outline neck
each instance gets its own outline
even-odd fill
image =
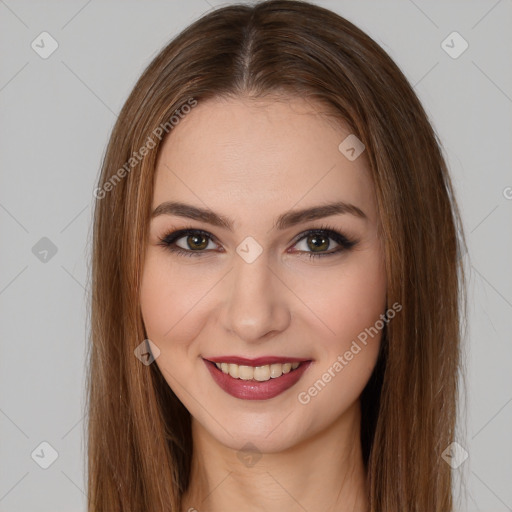
[[[244,464],[244,459],[237,457],[238,451],[221,444],[192,418],[193,451],[190,484],[183,498],[183,511],[199,511],[222,512],[240,510],[264,510],[270,512],[286,510],[292,512],[320,510],[328,512],[364,512],[368,511],[367,486],[360,441],[360,425],[361,417],[360,404],[358,400],[339,418],[325,430],[284,451],[273,453],[263,453],[256,463]]]

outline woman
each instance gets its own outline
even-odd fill
[[[166,46],[144,72],[124,106],[112,133],[95,197],[92,324],[89,388],[89,511],[292,510],[446,512],[453,510],[450,468],[441,455],[454,440],[460,335],[458,322],[464,310],[464,275],[458,256],[458,232],[465,240],[451,182],[437,139],[423,109],[403,74],[374,40],[337,14],[305,2],[274,0],[250,6],[234,5],[212,11],[191,25]]]

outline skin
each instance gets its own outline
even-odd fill
[[[234,220],[234,231],[173,215],[162,215],[152,218],[143,272],[140,302],[147,335],[162,351],[155,361],[171,388],[191,413],[194,448],[191,484],[184,498],[183,510],[234,511],[368,511],[367,488],[359,438],[361,415],[359,398],[377,361],[381,332],[372,338],[306,405],[297,400],[300,392],[306,392],[348,349],[363,329],[373,325],[386,310],[386,283],[383,249],[377,233],[378,217],[375,194],[365,153],[351,162],[337,148],[351,131],[341,122],[335,123],[318,114],[319,105],[294,97],[260,100],[241,98],[201,101],[175,128],[163,144],[157,164],[152,208],[171,200],[208,208]],[[273,355],[309,359],[314,361],[295,386],[269,400],[241,400],[226,393],[214,382],[202,358],[234,354],[251,358]],[[355,205],[366,213],[367,220],[348,213],[305,222],[281,231],[272,226],[281,213],[341,200]],[[206,231],[214,238],[197,258],[170,253],[159,241],[169,232],[189,227]],[[309,259],[316,246],[297,236],[309,229],[317,229],[326,224],[358,244],[338,254]],[[248,235],[254,238],[264,251],[253,263],[247,263],[235,250]],[[240,457],[240,449],[249,442],[258,449],[253,459]],[[175,244],[192,251],[196,247],[186,235]],[[325,253],[339,247],[331,238]]]

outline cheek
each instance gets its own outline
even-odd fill
[[[141,283],[140,300],[141,312],[147,336],[159,348],[160,353],[155,362],[169,385],[179,396],[179,391],[182,387],[181,383],[186,382],[191,377],[189,367],[184,363],[189,355],[190,340],[194,340],[195,334],[186,330],[195,326],[188,321],[187,312],[191,311],[194,301],[190,296],[190,284],[182,273],[174,271],[169,263],[169,259],[149,249],[146,259]]]
[[[316,323],[319,328],[318,337],[322,339],[322,348],[329,353],[346,349],[357,336],[375,323],[385,311],[387,286],[384,264],[381,259],[380,254],[375,250],[355,254],[344,264],[333,266],[311,275],[303,275],[298,292],[306,304],[320,321]]]
[[[150,339],[159,340],[167,328],[167,330],[171,327],[170,323],[166,325],[166,311],[172,310],[172,305],[168,304],[166,297],[168,297],[169,287],[168,278],[157,263],[156,259],[149,256],[146,260],[141,283],[140,302],[141,311],[147,335]],[[167,320],[172,320],[168,316]]]
[[[386,303],[386,283],[385,274],[376,269],[372,272],[368,267],[357,269],[341,283],[342,290],[338,291],[336,296],[332,303],[335,307],[330,307],[330,314],[334,324],[333,330],[337,331],[352,338],[356,337],[366,329],[374,325],[385,311]]]
[[[377,360],[384,324],[380,316],[386,311],[386,299],[387,283],[384,266],[376,256],[371,258],[365,257],[330,274],[329,285],[323,288],[323,293],[317,287],[308,296],[311,306],[329,329],[322,328],[323,336],[316,336],[316,352],[318,356],[318,363],[315,369],[298,389],[297,398],[309,413],[312,422],[307,427],[314,430],[321,423],[332,421],[358,399],[373,371]],[[313,411],[323,411],[315,420]]]
[[[195,270],[188,272],[180,272],[176,270],[179,266],[173,265],[169,257],[150,250],[145,262],[141,285],[140,302],[142,316],[148,337],[158,341],[165,346],[172,340],[178,344],[181,340],[194,339],[201,327],[200,322],[189,322],[194,314],[197,321],[197,313],[207,302],[205,294],[212,285],[208,283],[212,279],[201,274],[199,267]]]

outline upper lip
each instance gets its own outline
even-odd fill
[[[216,357],[205,357],[205,359],[214,363],[231,363],[239,365],[256,366],[261,366],[278,363],[301,362],[310,361],[310,359],[304,358],[285,357],[275,356],[265,356],[253,359],[237,356],[220,356]]]

